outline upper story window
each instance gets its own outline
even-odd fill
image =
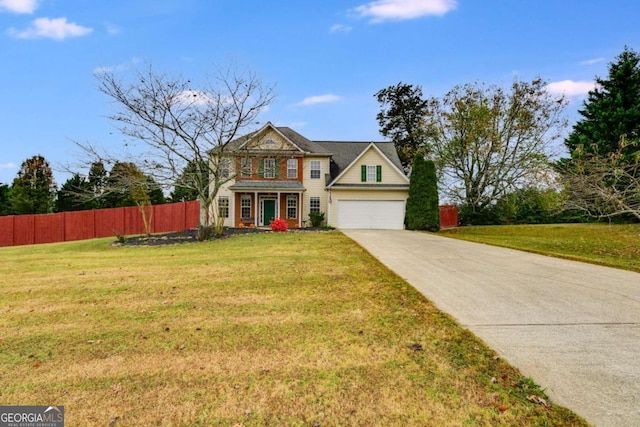
[[[230,176],[230,159],[221,159],[220,162],[220,175],[221,179],[228,179]]]
[[[297,178],[298,174],[298,160],[295,158],[291,159],[287,159],[287,178],[292,179],[293,179]]]
[[[265,143],[267,145],[271,145],[275,144],[275,141],[272,139],[270,138],[266,140]]]
[[[264,159],[263,164],[263,177],[266,178],[275,178],[276,176],[276,160],[274,159]]]
[[[310,178],[313,179],[319,179],[321,175],[321,162],[318,160],[311,160],[310,163]]]
[[[382,165],[361,165],[361,182],[382,182]]]
[[[252,160],[253,159],[248,157],[245,157],[241,158],[241,177],[244,178],[251,178],[252,174],[253,165]]]

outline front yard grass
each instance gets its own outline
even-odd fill
[[[640,224],[560,224],[536,225],[480,226],[463,227],[442,231],[440,235],[476,242],[489,244],[592,263],[640,272]]]
[[[563,407],[544,405],[545,394],[487,347],[340,232],[316,233],[258,234],[211,242],[159,247],[111,247],[103,240],[0,249],[0,403],[6,405],[65,405],[66,426],[346,426],[580,426],[586,423]]]

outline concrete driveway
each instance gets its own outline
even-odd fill
[[[571,409],[596,426],[640,426],[640,274],[446,238],[419,232],[383,230],[342,230],[345,234],[406,280],[442,310],[453,316],[511,363],[546,389],[553,401]]]

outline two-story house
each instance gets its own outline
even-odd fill
[[[232,179],[223,185],[218,193],[218,204],[225,226],[268,226],[273,219],[282,218],[288,222],[289,227],[303,227],[309,224],[309,212],[324,212],[326,224],[339,228],[363,228],[402,229],[404,225],[405,206],[408,195],[409,181],[403,172],[394,145],[389,142],[351,142],[311,141],[288,127],[278,127],[268,123],[259,130],[231,142],[225,149],[227,172]]]

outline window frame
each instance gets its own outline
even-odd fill
[[[287,178],[290,179],[294,179],[298,178],[298,159],[296,158],[289,158],[291,159],[287,159]]]
[[[241,166],[241,177],[244,178],[250,178],[252,177],[253,165],[253,159],[249,157],[242,157],[240,162]]]
[[[219,217],[224,218],[229,218],[230,210],[230,200],[229,196],[219,196],[218,199],[218,211]]]
[[[311,196],[309,200],[309,212],[312,213],[320,213],[321,211],[321,198],[317,196]],[[313,206],[316,204],[317,202],[317,206]]]
[[[252,196],[249,194],[242,194],[240,197],[240,215],[241,219],[250,219],[251,217],[251,204]],[[248,215],[245,216],[245,209],[248,209]],[[249,202],[246,205],[245,202]]]
[[[223,179],[229,179],[231,174],[231,160],[227,158],[224,158],[220,160],[220,178]]]
[[[321,164],[320,160],[310,160],[310,179],[320,179],[321,177]],[[314,172],[317,172],[317,176],[314,176]],[[318,166],[316,167],[318,168],[314,168],[314,165]]]
[[[276,178],[276,159],[272,158],[265,158],[263,161],[263,178],[268,179],[272,179]],[[266,165],[268,161],[272,165],[270,166]]]
[[[376,182],[376,176],[377,176],[376,172],[377,170],[376,165],[366,165],[366,182]]]
[[[286,207],[287,219],[297,219],[298,211],[298,196],[296,195],[287,195],[286,202]],[[293,212],[293,215],[290,213]]]

